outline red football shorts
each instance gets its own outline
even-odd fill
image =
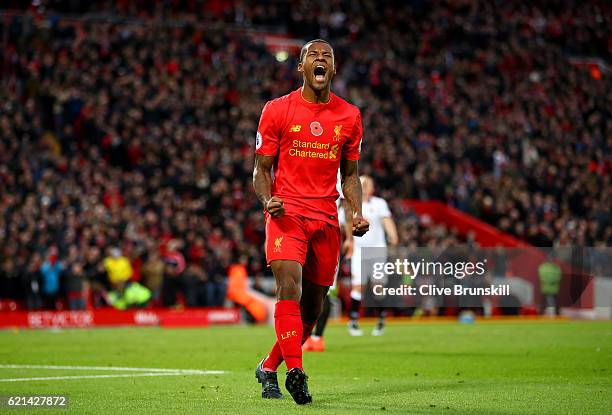
[[[303,267],[302,276],[312,282],[322,286],[329,286],[333,285],[338,266],[341,242],[340,228],[324,221],[307,218],[302,216],[284,215],[279,218],[273,218],[266,214],[266,256],[268,265],[275,260],[291,260],[299,262]]]

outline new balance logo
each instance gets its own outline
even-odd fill
[[[301,130],[301,125],[297,124],[291,126],[289,131],[292,132],[300,132]]]

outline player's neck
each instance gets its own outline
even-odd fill
[[[325,104],[329,103],[331,96],[330,86],[320,91],[316,91],[310,87],[306,84],[304,84],[301,89],[301,95],[304,100],[310,103],[319,104]]]

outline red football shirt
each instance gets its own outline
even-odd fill
[[[301,96],[301,88],[289,94],[266,103],[259,124],[256,141],[256,154],[271,156],[275,157],[271,194],[284,200],[285,214],[302,216],[326,221],[338,225],[336,200],[339,195],[336,188],[338,171],[341,159],[359,160],[362,135],[361,115],[359,109],[332,93],[329,102],[324,104],[310,103]]]

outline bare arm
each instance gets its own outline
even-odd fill
[[[272,178],[271,171],[274,161],[274,156],[256,155],[255,160],[255,164],[253,174],[253,186],[255,193],[265,209],[274,217],[280,217],[284,212],[283,202],[280,198],[271,196]]]
[[[384,217],[383,220],[383,224],[385,232],[387,235],[389,243],[392,246],[396,246],[398,243],[398,235],[396,226],[394,221],[392,217],[388,216],[390,217]]]
[[[342,184],[342,189],[345,199],[350,207],[352,215],[352,227],[353,235],[357,236],[361,236],[367,232],[369,228],[369,223],[362,217],[362,191],[361,184],[358,173],[358,162],[355,160],[342,159],[340,168]],[[347,214],[347,223],[351,219]]]
[[[358,174],[358,162],[354,160],[348,160],[344,159],[341,163],[341,175],[342,191],[353,215],[362,215],[362,189]]]
[[[352,218],[353,216],[352,211],[346,199],[341,199],[341,203],[343,208],[345,217],[344,221],[345,239],[342,248],[343,253],[346,259],[350,259],[352,255],[353,251],[353,227]]]
[[[344,228],[347,235],[347,236],[351,236],[351,240],[352,238],[352,221],[353,213],[351,208],[349,204],[346,200],[347,199],[342,199],[341,203],[344,210],[345,219],[344,222]]]

